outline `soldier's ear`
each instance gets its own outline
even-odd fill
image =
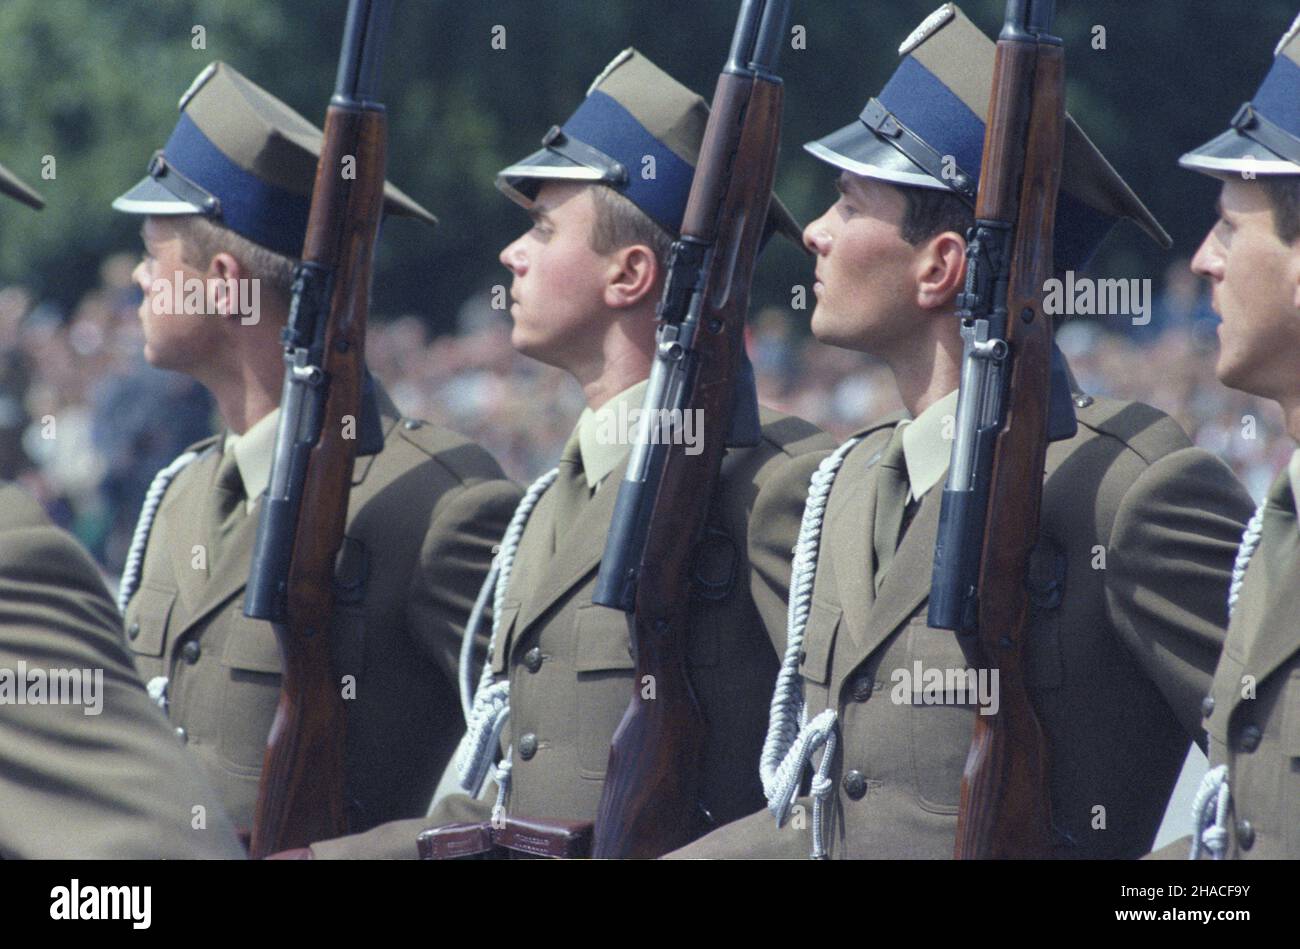
[[[925,241],[917,248],[914,269],[917,284],[916,299],[919,307],[930,310],[951,306],[963,284],[965,273],[965,255],[966,245],[964,239],[954,231],[945,231]]]
[[[240,315],[240,285],[247,275],[243,266],[237,258],[228,252],[222,251],[213,256],[208,265],[206,276],[209,311],[214,315],[229,317]]]
[[[611,308],[622,309],[639,305],[652,295],[656,288],[661,269],[653,250],[645,244],[633,244],[619,249],[609,256],[608,278],[605,289],[605,304]]]

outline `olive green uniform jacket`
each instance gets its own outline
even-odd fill
[[[7,858],[122,859],[165,858],[238,858],[244,852],[200,766],[188,755],[145,690],[122,643],[120,619],[91,560],[69,535],[53,527],[33,499],[11,484],[0,486],[0,668],[29,700],[37,694],[23,687],[38,669],[47,683],[64,670],[88,670],[82,682],[81,704],[18,704],[17,693],[6,686],[0,706],[0,856]],[[102,677],[102,689],[86,692],[98,672]]]
[[[613,734],[632,697],[634,669],[626,614],[591,602],[626,458],[569,522],[556,525],[557,483],[542,496],[525,529],[505,599],[498,637],[491,659],[493,672],[510,680],[510,715],[501,748],[514,747],[508,813],[519,817],[595,820]],[[726,588],[718,599],[694,598],[688,658],[690,677],[708,724],[701,784],[702,803],[719,825],[751,811],[763,801],[755,767],[778,663],[769,637],[784,627],[791,555],[805,488],[778,474],[797,459],[833,446],[831,438],[805,421],[763,409],[763,441],[755,448],[728,451],[722,464],[721,503],[715,503],[712,540],[703,546],[696,574]],[[487,820],[495,797],[494,786],[483,801],[456,794],[442,800],[426,819],[394,823],[363,835],[312,844],[315,857],[416,857],[416,837],[422,829],[460,820]]]
[[[1200,704],[1222,645],[1230,571],[1251,501],[1224,464],[1191,444],[1174,421],[1146,405],[1098,399],[1078,409],[1078,434],[1048,447],[1039,546],[1031,566],[1030,689],[1048,739],[1057,856],[1137,857],[1149,849],[1193,735],[1200,735]],[[970,668],[952,632],[927,625],[927,604],[943,484],[927,491],[876,594],[872,547],[877,488],[875,463],[891,436],[891,423],[866,430],[863,442],[846,457],[829,498],[801,667],[809,720],[824,709],[837,710],[841,742],[831,773],[836,785],[827,808],[827,850],[837,858],[949,858],[953,853],[961,778],[977,710],[945,695],[946,704],[895,703],[896,670]],[[803,796],[783,830],[766,810],[714,832],[674,856],[741,856],[807,858],[811,845],[812,799]]]
[[[1227,764],[1231,799],[1228,857],[1300,859],[1300,528],[1297,524],[1295,494],[1285,470],[1270,490],[1263,513],[1261,540],[1249,563],[1231,621],[1223,653],[1204,707],[1211,767]]]
[[[465,621],[519,493],[487,452],[460,436],[436,426],[401,417],[382,391],[379,400],[385,438],[382,452],[355,462],[344,543],[339,556],[332,630],[334,667],[348,707],[346,760],[350,827],[358,829],[423,812],[464,726],[456,683],[456,664]],[[127,638],[142,678],[167,677],[168,714],[178,732],[205,766],[235,824],[246,830],[251,826],[264,750],[279,695],[281,661],[272,625],[243,616],[243,599],[261,508],[255,504],[224,542],[220,558],[210,563],[195,555],[210,543],[205,515],[221,458],[220,441],[211,439],[194,446],[201,456],[184,468],[167,489],[150,534],[139,585],[126,610]]]

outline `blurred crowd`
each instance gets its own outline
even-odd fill
[[[0,478],[18,480],[39,497],[56,521],[79,536],[111,576],[120,572],[145,492],[156,471],[219,424],[207,392],[184,376],[151,368],[143,361],[138,292],[129,278],[135,259],[117,255],[101,266],[100,286],[65,314],[15,286],[0,289]],[[424,321],[411,316],[372,323],[367,341],[368,363],[404,412],[462,432],[488,448],[512,477],[524,483],[552,466],[584,405],[577,385],[561,372],[519,356],[510,346],[508,314],[492,308],[488,292],[467,301],[456,315],[456,333],[433,337]],[[1198,444],[1224,459],[1258,500],[1293,451],[1276,405],[1226,389],[1214,377],[1217,320],[1208,307],[1204,286],[1180,262],[1170,267],[1146,325],[1134,325],[1129,316],[1067,322],[1057,336],[1084,391],[1150,403],[1173,416]],[[865,356],[819,344],[806,333],[807,313],[768,309],[751,319],[749,346],[762,402],[816,422],[841,439],[873,419],[899,409],[887,368]]]

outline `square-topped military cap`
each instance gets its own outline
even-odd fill
[[[179,101],[180,118],[167,143],[150,160],[147,177],[112,203],[115,210],[140,215],[202,215],[264,247],[294,259],[302,254],[316,170],[323,139],[322,132],[293,109],[225,63],[215,61],[203,70]],[[384,213],[411,217],[430,223],[437,223],[433,215],[391,184],[385,184]]]
[[[622,194],[672,236],[678,237],[710,111],[705,101],[632,47],[617,55],[592,83],[583,102],[562,126],[553,126],[542,139],[543,148],[497,173],[497,187],[523,207],[531,206],[543,180],[602,183]],[[799,243],[802,229],[774,193],[771,206],[769,225]],[[644,173],[651,166],[648,159],[653,159],[653,176]]]
[[[1276,47],[1273,65],[1251,100],[1242,105],[1231,121],[1231,128],[1200,147],[1183,155],[1179,162],[1182,167],[1217,176],[1251,173],[1258,175],[1300,175],[1300,16],[1297,17]]]
[[[44,206],[44,202],[41,196],[34,190],[28,186],[2,165],[0,165],[0,193],[12,198],[38,210]]]
[[[804,147],[814,156],[834,166],[856,174],[901,185],[952,191],[974,207],[981,172],[985,129],[993,79],[996,45],[955,4],[946,3],[924,20],[899,48],[902,61],[878,96],[869,99],[858,120]],[[1056,270],[1063,271],[1084,267],[1118,219],[1129,218],[1162,247],[1172,246],[1169,235],[1072,118],[1067,115],[1062,176],[1053,237]]]

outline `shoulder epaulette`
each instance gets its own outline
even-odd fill
[[[1192,446],[1191,440],[1179,424],[1162,411],[1144,403],[1105,398],[1087,397],[1092,400],[1081,406],[1076,398],[1076,416],[1080,424],[1098,433],[1117,439],[1149,463],[1175,451]]]

